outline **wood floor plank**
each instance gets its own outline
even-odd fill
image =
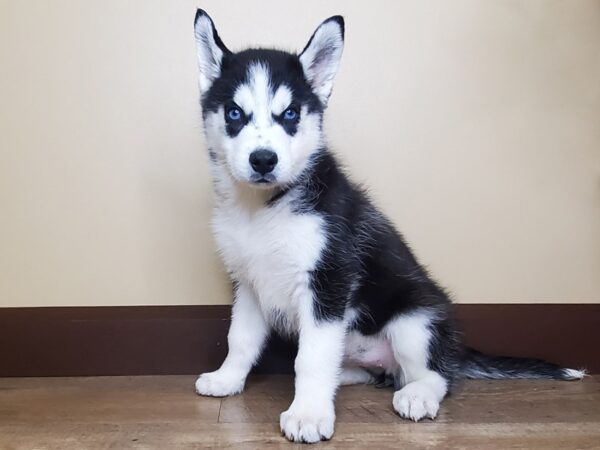
[[[196,396],[193,391],[194,376],[161,376],[155,377],[34,378],[0,378],[0,449],[14,450],[29,449],[195,449],[199,448],[288,449],[296,447],[280,436],[277,421],[280,412],[287,408],[292,398],[292,377],[278,376],[251,377],[244,394],[222,400]],[[317,445],[319,449],[411,448],[420,449],[600,449],[600,381],[590,377],[581,382],[512,381],[493,382],[467,381],[442,405],[440,416],[434,421],[414,423],[400,419],[391,409],[392,390],[378,390],[371,386],[353,386],[340,388],[337,404],[338,422],[333,440]]]
[[[58,450],[105,449],[190,449],[197,448],[288,449],[296,447],[280,436],[276,424],[235,424],[229,423],[211,424],[183,421],[157,424],[142,423],[138,424],[47,424],[32,428],[26,425],[0,426],[0,448],[9,450],[32,449]],[[399,448],[422,449],[548,449],[600,449],[600,435],[597,422],[573,424],[552,423],[502,424],[445,424],[400,422],[396,424],[360,424],[338,423],[334,437],[331,441],[318,444],[317,449],[385,449]]]
[[[140,422],[157,422],[184,419],[191,419],[198,422],[216,423],[221,405],[221,399],[211,398],[199,398],[194,391],[194,376],[141,376],[137,377],[42,378],[0,378],[0,423],[16,423],[37,424],[47,422],[109,423]]]
[[[600,382],[590,377],[584,381],[567,382],[543,380],[467,381],[456,387],[455,391],[443,402],[436,423],[514,423],[522,421],[576,423],[593,419],[600,421]],[[290,377],[257,377],[249,381],[244,394],[224,399],[219,422],[242,422],[265,423],[271,422],[291,403],[293,383]],[[357,423],[397,423],[400,419],[393,411],[391,403],[393,393],[392,389],[377,389],[372,386],[346,386],[339,389],[336,403],[338,422]]]

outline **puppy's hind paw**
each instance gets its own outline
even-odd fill
[[[409,420],[418,421],[424,418],[434,419],[438,413],[439,407],[439,403],[433,391],[428,387],[417,382],[412,382],[400,390],[395,392],[393,398],[393,406],[397,413],[402,417]]]

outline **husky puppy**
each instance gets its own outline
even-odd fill
[[[295,397],[288,410],[279,415],[281,431],[289,440],[312,443],[333,437],[335,416],[334,399],[338,386],[346,384],[385,382],[394,386],[392,406],[401,417],[416,421],[437,416],[440,403],[456,381],[462,378],[544,378],[566,380],[582,378],[583,372],[532,359],[487,356],[460,345],[449,296],[420,265],[395,227],[373,204],[362,189],[350,182],[325,144],[322,121],[342,53],[344,41],[344,19],[337,15],[322,22],[300,54],[268,49],[250,49],[234,53],[223,44],[209,15],[199,9],[194,20],[200,77],[201,103],[216,200],[212,225],[218,247],[234,285],[232,319],[228,337],[228,355],[219,370],[200,375],[195,384],[198,395],[227,396],[240,393],[272,330],[298,340],[298,352],[295,362]]]

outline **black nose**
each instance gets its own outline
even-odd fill
[[[264,149],[260,149],[254,151],[250,154],[249,159],[250,164],[255,171],[262,175],[264,175],[272,171],[278,162],[278,158],[276,153],[270,150]]]

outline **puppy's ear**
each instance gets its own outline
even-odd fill
[[[215,79],[220,76],[223,56],[231,53],[225,46],[221,40],[215,28],[212,20],[204,10],[198,9],[195,17],[194,26],[200,77],[199,83],[201,92],[204,93],[209,89]]]
[[[312,88],[319,97],[324,106],[326,105],[332,90],[334,78],[338,68],[342,53],[344,41],[344,19],[340,16],[333,16],[325,21],[317,28],[304,49],[299,56],[305,76]]]

